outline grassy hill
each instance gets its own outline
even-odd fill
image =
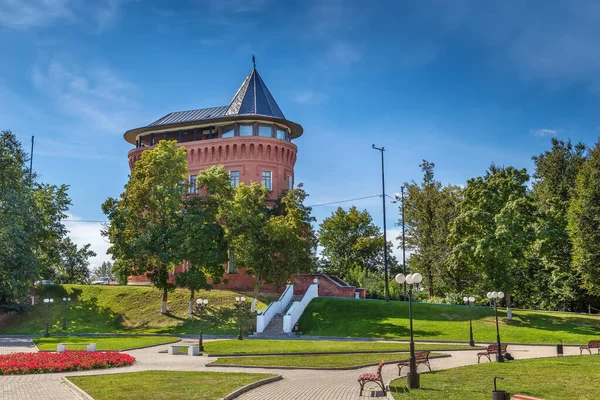
[[[407,339],[409,335],[408,303],[396,301],[387,303],[383,301],[328,298],[317,298],[310,303],[299,322],[300,330],[306,334],[324,336],[398,338]],[[590,316],[578,314],[525,311],[513,311],[513,321],[506,320],[506,311],[499,309],[501,341],[525,343],[544,343],[557,344],[560,338],[566,344],[583,344],[592,339],[600,339],[600,316]],[[441,305],[417,303],[413,304],[414,332],[415,340],[446,340],[469,341],[469,314],[467,306]],[[496,337],[494,310],[486,307],[473,307],[473,328],[475,341],[494,342]]]
[[[62,323],[65,313],[62,297],[71,297],[72,301],[68,316],[68,328],[66,333],[198,333],[199,325],[197,318],[192,318],[187,314],[189,294],[187,290],[178,289],[169,293],[168,306],[170,315],[161,315],[160,310],[162,292],[152,287],[119,286],[63,285],[44,286],[38,291],[39,299],[53,297],[54,303],[51,307],[49,316],[50,330],[54,333],[62,332]],[[204,318],[204,332],[208,334],[235,334],[237,319],[234,306],[235,297],[242,294],[230,291],[212,290],[200,292],[196,297],[209,298],[209,311]],[[46,311],[44,304],[37,304],[23,314],[4,319],[0,327],[0,334],[38,334],[44,332]],[[270,300],[263,298],[257,308],[265,309]]]

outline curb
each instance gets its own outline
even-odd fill
[[[61,381],[67,385],[72,390],[83,399],[86,400],[94,400],[91,396],[81,389],[76,385],[70,381],[67,377],[63,376],[62,378],[61,376]]]
[[[204,365],[207,367],[215,367],[238,368],[264,369],[295,370],[312,370],[335,371],[355,370],[372,366],[376,366],[380,363],[380,362],[364,364],[356,366],[344,367],[333,368],[321,367],[305,367],[283,366],[250,366],[231,364],[215,364],[211,363]],[[429,357],[430,360],[435,359],[444,358],[448,358],[452,355],[447,354],[444,355]],[[408,359],[402,359],[398,360],[385,361],[385,365],[396,363],[403,361],[408,361]]]
[[[383,350],[379,351],[375,350],[363,351],[352,351],[330,352],[310,352],[288,353],[244,353],[222,354],[206,354],[207,357],[241,357],[264,356],[312,356],[335,355],[373,354],[382,354],[405,353],[409,353],[409,349],[405,350]],[[417,351],[444,352],[485,350],[486,346],[477,346],[467,349],[429,349],[425,348],[416,350]]]
[[[181,340],[183,339],[179,338],[178,339],[171,342],[157,344],[138,347],[125,349],[123,350],[98,350],[95,352],[106,352],[111,351],[120,352],[124,352],[143,349],[160,346],[174,344],[172,343],[177,343],[183,341]],[[38,348],[38,352],[57,352],[54,350],[39,350]],[[37,348],[34,341],[32,340],[36,348]]]
[[[258,387],[274,382],[284,379],[281,375],[277,375],[277,376],[269,378],[264,379],[245,386],[239,389],[238,389],[224,397],[223,400],[227,400],[234,399],[238,397],[242,394]]]

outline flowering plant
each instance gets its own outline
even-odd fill
[[[106,368],[126,366],[131,365],[135,362],[135,358],[127,354],[116,352],[98,352],[76,351],[68,351],[59,353],[49,352],[27,353],[15,353],[4,355],[0,355],[0,375],[44,373],[74,371]]]

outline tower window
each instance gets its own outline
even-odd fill
[[[238,270],[237,266],[235,262],[235,258],[234,254],[230,249],[229,254],[229,260],[227,266],[227,273],[232,274],[237,274]]]
[[[253,126],[251,125],[240,125],[239,128],[239,135],[242,136],[252,136],[253,134]]]
[[[288,175],[287,178],[287,184],[288,190],[292,190],[293,188],[293,180],[292,176]]]
[[[271,171],[262,171],[261,182],[262,180],[262,185],[270,190],[272,190],[272,186]]]
[[[197,185],[196,180],[197,182],[197,176],[195,175],[190,175],[189,180],[188,194],[196,194],[197,192]]]
[[[259,125],[258,132],[259,130],[259,136],[266,137],[272,137],[272,128],[271,126],[263,125]]]
[[[239,171],[230,171],[229,174],[231,184],[233,188],[236,188],[238,186],[239,182],[240,175]]]
[[[287,131],[281,129],[277,129],[277,138],[281,140],[285,140],[288,141],[289,139],[289,135]]]
[[[234,137],[235,129],[234,131],[234,126],[231,126],[223,128],[222,137],[223,138],[227,138]]]

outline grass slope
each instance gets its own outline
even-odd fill
[[[188,307],[189,291],[178,289],[170,293],[168,301],[169,315],[160,314],[160,308],[162,292],[152,287],[72,285],[53,285],[44,287],[38,293],[40,299],[48,297],[54,298],[54,303],[51,307],[49,319],[51,335],[62,331],[62,323],[65,313],[65,309],[61,299],[68,296],[73,299],[68,315],[67,333],[198,333],[199,325],[197,318],[191,318],[187,313]],[[204,317],[204,332],[208,334],[235,334],[237,317],[234,305],[235,297],[241,295],[231,291],[213,290],[200,292],[196,297],[209,298],[209,311]],[[3,321],[0,334],[39,334],[44,332],[46,311],[44,304],[37,304],[28,311]],[[258,308],[266,307],[265,301],[261,301]]]
[[[278,356],[255,356],[235,357],[219,358],[210,364],[215,366],[222,365],[253,366],[264,367],[287,367],[310,368],[323,368],[334,369],[356,367],[379,363],[382,359],[387,363],[403,361],[408,360],[409,354],[405,353],[381,353],[354,355],[335,355],[303,356],[296,355]],[[442,355],[438,353],[430,353],[430,357]]]
[[[56,351],[58,343],[68,343],[67,350],[85,350],[85,344],[95,343],[97,351],[123,351],[141,347],[152,346],[163,344],[176,342],[180,339],[175,337],[155,336],[134,336],[130,337],[60,337],[38,338],[33,339],[39,350],[46,351]]]
[[[408,303],[395,301],[387,303],[383,301],[328,298],[317,298],[310,303],[299,322],[300,329],[304,334],[326,336],[397,338],[407,339],[409,335]],[[556,344],[560,338],[566,344],[583,344],[592,339],[600,339],[600,317],[574,314],[525,311],[513,311],[513,320],[507,322],[505,310],[499,310],[501,340],[508,342],[533,343],[547,343]],[[414,334],[416,340],[446,340],[469,341],[469,317],[468,308],[464,306],[440,305],[419,303],[413,304]],[[473,317],[473,328],[475,341],[492,342],[496,340],[494,309],[477,307],[472,309]]]
[[[241,355],[250,354],[269,354],[322,353],[375,351],[389,352],[409,351],[409,343],[383,342],[366,342],[332,341],[290,340],[253,340],[240,341],[236,340],[221,340],[208,342],[204,343],[205,353],[210,354],[237,354]],[[428,344],[416,344],[416,350],[447,350],[474,349],[466,345]]]
[[[457,368],[429,373],[421,374],[421,390],[407,391],[405,378],[396,379],[390,383],[390,390],[396,400],[465,400],[485,400],[490,399],[494,376],[499,376],[505,378],[498,381],[498,389],[510,391],[511,395],[521,394],[548,400],[562,400],[566,399],[591,400],[598,398],[598,383],[600,379],[600,357],[593,355],[589,356],[576,356],[513,361],[506,363],[489,363]]]
[[[134,399],[157,400],[215,400],[220,399],[237,389],[260,380],[275,376],[266,374],[231,373],[168,371],[148,371],[142,372],[85,376],[69,377],[70,380],[96,400],[125,400]]]

